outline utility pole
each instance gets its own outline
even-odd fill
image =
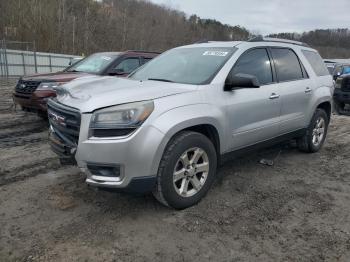
[[[73,28],[73,32],[71,33],[73,33],[72,38],[72,46],[73,50],[72,53],[75,54],[75,32],[76,16],[73,16],[73,26],[72,24]]]

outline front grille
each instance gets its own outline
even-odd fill
[[[48,108],[48,116],[50,124],[53,130],[58,137],[66,144],[71,147],[76,147],[78,144],[80,128],[81,116],[79,110],[71,107],[66,106],[55,101],[51,99],[49,99],[47,104]]]
[[[16,92],[26,94],[30,94],[34,92],[41,83],[41,81],[31,81],[19,80],[15,88]]]
[[[341,88],[342,91],[346,92],[350,92],[350,77],[344,77],[342,81]]]

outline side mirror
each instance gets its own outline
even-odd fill
[[[254,76],[252,75],[240,73],[232,76],[230,74],[226,80],[224,90],[226,91],[230,91],[235,89],[246,88],[259,88],[260,86],[259,80]]]
[[[108,75],[113,76],[120,75],[124,75],[125,73],[123,69],[118,69],[112,68],[114,69],[109,70]]]

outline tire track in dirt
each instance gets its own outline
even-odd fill
[[[29,113],[18,110],[9,110],[7,111],[0,111],[0,162],[2,163],[0,166],[0,186],[6,185],[32,177],[50,170],[55,170],[61,167],[57,157],[50,151],[50,147],[47,145],[48,129],[48,122],[40,118],[34,113]]]
[[[56,170],[60,168],[61,166],[57,158],[58,157],[49,157],[51,158],[46,158],[41,160],[33,161],[32,163],[28,164],[24,164],[16,167],[10,170],[1,170],[0,168],[0,186],[6,185],[15,182],[27,179],[28,178],[33,177],[44,172],[48,170]]]

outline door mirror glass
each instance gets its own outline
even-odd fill
[[[232,76],[228,77],[225,83],[225,91],[230,91],[235,89],[246,88],[259,88],[260,86],[259,80],[255,76],[247,74],[239,73]]]

